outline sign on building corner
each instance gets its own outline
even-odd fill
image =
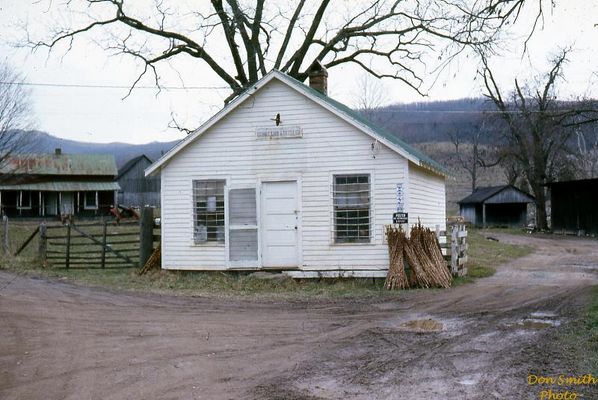
[[[408,214],[405,210],[404,199],[404,190],[403,183],[398,183],[396,186],[396,211],[393,215],[393,224],[404,224],[408,223]]]

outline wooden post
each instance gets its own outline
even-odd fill
[[[39,259],[42,264],[43,267],[45,267],[47,262],[47,228],[45,222],[42,222],[39,227],[39,231],[40,237],[39,241],[38,254]]]
[[[451,227],[451,271],[454,276],[458,273],[458,259],[459,255],[458,234],[458,228],[456,224],[452,224]]]
[[[153,228],[154,224],[153,213],[153,208],[149,207],[144,207],[141,209],[140,222],[140,235],[139,258],[139,263],[141,267],[145,265],[146,261],[148,260],[151,255],[153,251]]]
[[[486,226],[486,205],[484,202],[482,205],[482,226],[485,230]]]
[[[8,255],[9,253],[9,237],[8,222],[8,218],[5,214],[2,219],[3,224],[2,225],[2,250],[4,255]]]
[[[66,256],[65,265],[67,269],[69,268],[70,264],[70,251],[71,233],[71,222],[67,223],[67,229],[66,248]]]
[[[103,232],[102,239],[101,260],[101,268],[105,268],[105,257],[106,253],[107,237],[107,222],[104,218],[103,223]]]

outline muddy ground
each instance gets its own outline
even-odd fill
[[[584,374],[590,371],[575,371],[555,341],[555,331],[577,316],[588,301],[590,287],[598,282],[598,242],[587,240],[497,235],[504,242],[530,244],[536,253],[500,267],[495,276],[448,290],[409,290],[397,300],[369,300],[268,301],[178,297],[136,294],[78,286],[55,280],[37,279],[0,272],[0,399],[370,399],[538,399],[542,387],[527,385],[528,373]],[[431,319],[442,323],[443,331],[422,333],[406,322]],[[577,392],[592,399],[592,388],[581,387]]]

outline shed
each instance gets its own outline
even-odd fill
[[[460,214],[466,221],[471,223],[476,226],[505,226],[514,227],[525,226],[528,220],[527,209],[528,204],[534,202],[533,196],[511,185],[501,185],[503,186],[481,187],[477,188],[473,193],[458,202],[460,209]]]
[[[129,160],[119,168],[117,179],[120,189],[118,192],[118,203],[127,206],[149,206],[160,207],[160,180],[159,176],[145,177],[144,170],[151,165],[152,161],[144,153]]]
[[[2,214],[10,216],[39,217],[66,215],[86,216],[107,215],[116,198],[116,191],[120,188],[115,180],[117,172],[114,155],[86,154],[65,154],[58,148],[53,154],[14,154],[7,157],[0,168],[0,209]]]
[[[550,190],[551,208],[551,228],[553,232],[568,233],[572,233],[580,235],[589,234],[594,235],[598,234],[598,208],[596,205],[598,201],[598,178],[590,179],[565,181],[550,183],[547,185]]]
[[[317,66],[310,71],[310,87],[276,70],[270,72],[179,143],[146,170],[146,175],[161,174],[161,238],[162,268],[194,270],[245,270],[268,269],[283,270],[296,277],[341,276],[381,277],[386,275],[389,260],[384,226],[393,223],[393,213],[406,212],[410,224],[420,221],[427,227],[445,229],[445,169],[422,153],[412,148],[393,135],[376,127],[357,113],[326,95],[326,70]]]

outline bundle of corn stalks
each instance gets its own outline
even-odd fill
[[[401,227],[388,226],[386,230],[388,241],[390,263],[385,285],[386,289],[400,289],[408,287],[420,287],[424,288],[435,287],[449,288],[452,282],[452,277],[443,256],[435,233],[418,223],[412,228],[410,238],[407,238]],[[409,274],[406,273],[405,260],[409,268]]]
[[[407,288],[409,285],[405,271],[404,264],[404,246],[407,241],[405,232],[399,227],[387,226],[386,232],[388,240],[389,256],[389,268],[385,284],[385,288],[389,290]]]
[[[410,241],[413,245],[418,256],[418,258],[427,276],[430,287],[436,287],[449,288],[452,282],[452,277],[449,271],[447,264],[444,259],[435,233],[419,223],[412,228]]]
[[[139,270],[138,275],[142,275],[153,269],[160,269],[161,263],[161,247],[162,246],[158,245],[146,262],[144,266]]]

